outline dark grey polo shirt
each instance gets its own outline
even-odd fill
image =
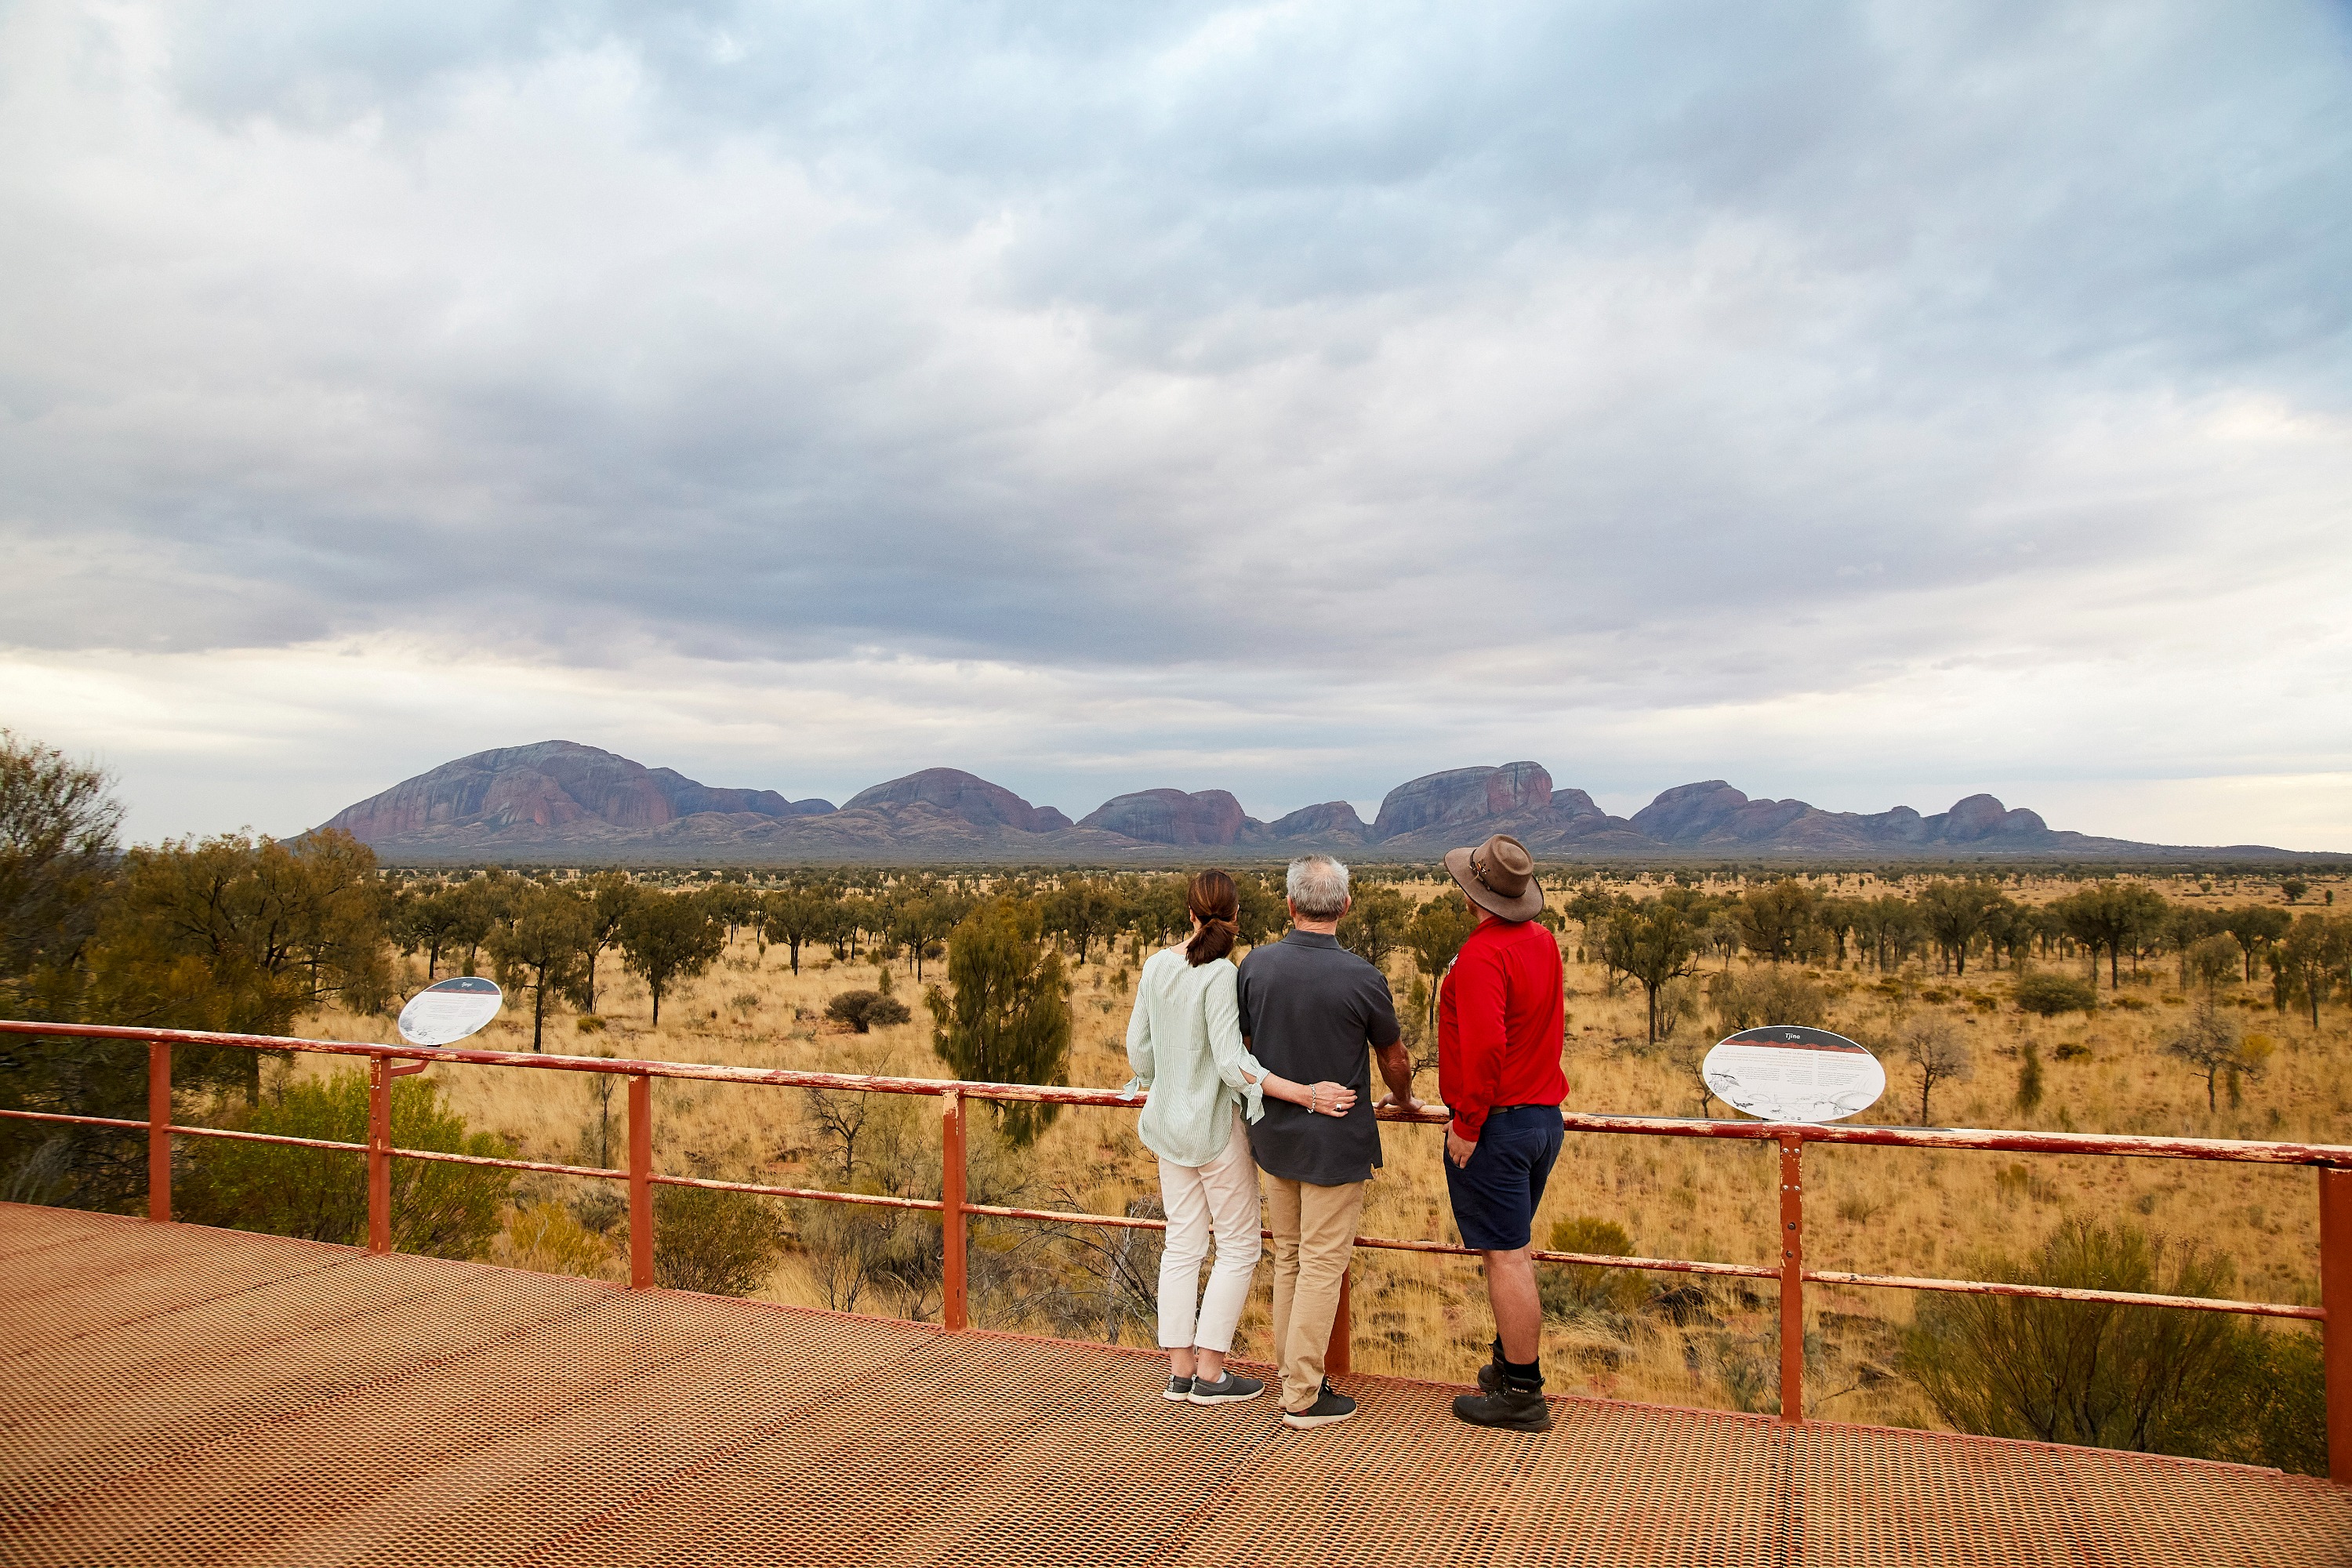
[[[1269,1071],[1303,1083],[1337,1081],[1356,1090],[1356,1103],[1345,1117],[1334,1117],[1267,1097],[1262,1120],[1248,1128],[1253,1152],[1261,1169],[1286,1179],[1330,1187],[1365,1181],[1381,1162],[1370,1048],[1396,1043],[1400,1030],[1387,978],[1373,965],[1340,946],[1334,936],[1294,930],[1277,942],[1255,948],[1238,966],[1239,1026],[1255,1057]]]

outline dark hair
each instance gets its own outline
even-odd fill
[[[1223,870],[1213,869],[1201,872],[1192,877],[1187,891],[1187,911],[1202,923],[1184,949],[1190,965],[1197,966],[1229,954],[1237,939],[1238,893],[1233,879]]]

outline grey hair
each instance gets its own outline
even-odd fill
[[[1350,897],[1348,867],[1328,855],[1313,854],[1292,860],[1287,869],[1286,891],[1298,914],[1318,921],[1340,917]]]

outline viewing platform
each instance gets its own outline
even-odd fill
[[[2352,1563],[2352,1489],[2267,1470],[2152,1456],[1559,1397],[1555,1432],[1532,1438],[1461,1425],[1441,1384],[1350,1376],[1362,1415],[1309,1434],[1282,1428],[1270,1398],[1214,1411],[1160,1400],[1157,1356],[1107,1346],[938,1328],[82,1212],[0,1205],[0,1563],[755,1563],[1185,1564],[1660,1563],[2313,1564]]]

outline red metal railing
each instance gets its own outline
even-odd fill
[[[1164,1230],[1164,1220],[970,1204],[966,1191],[965,1104],[980,1100],[1139,1109],[1144,1097],[1113,1090],[799,1071],[696,1064],[0,1020],[0,1033],[144,1041],[150,1053],[147,1121],[0,1110],[5,1118],[147,1131],[151,1220],[171,1220],[171,1137],[220,1138],[362,1152],[367,1158],[370,1251],[391,1251],[390,1161],[400,1157],[626,1182],[630,1219],[630,1284],[641,1289],[654,1285],[652,1186],[667,1185],[939,1212],[943,1221],[943,1325],[952,1332],[967,1329],[966,1229],[971,1216]],[[2352,1486],[2352,1146],[2103,1134],[1657,1118],[1563,1111],[1570,1132],[1769,1142],[1779,1146],[1780,1256],[1769,1266],[1537,1250],[1540,1261],[1777,1281],[1780,1287],[1782,1420],[1803,1420],[1803,1286],[1808,1283],[2101,1302],[2319,1321],[2322,1325],[2331,1479]],[[2315,1167],[2319,1187],[2321,1306],[1808,1269],[1803,1263],[1802,1153],[1807,1143],[2187,1160]],[[653,1170],[651,1084],[656,1078],[935,1098],[943,1116],[941,1197],[916,1199],[659,1174]],[[621,1170],[395,1148],[390,1133],[390,1081],[440,1062],[626,1076],[628,1166]],[[368,1142],[354,1144],[172,1123],[170,1058],[173,1044],[309,1052],[366,1058],[370,1076]],[[1441,1242],[1360,1236],[1358,1247],[1472,1257],[1473,1249]],[[1348,1300],[1344,1288],[1329,1368],[1348,1371]],[[1433,1109],[1412,1116],[1383,1110],[1382,1120],[1443,1124],[1448,1113]]]

